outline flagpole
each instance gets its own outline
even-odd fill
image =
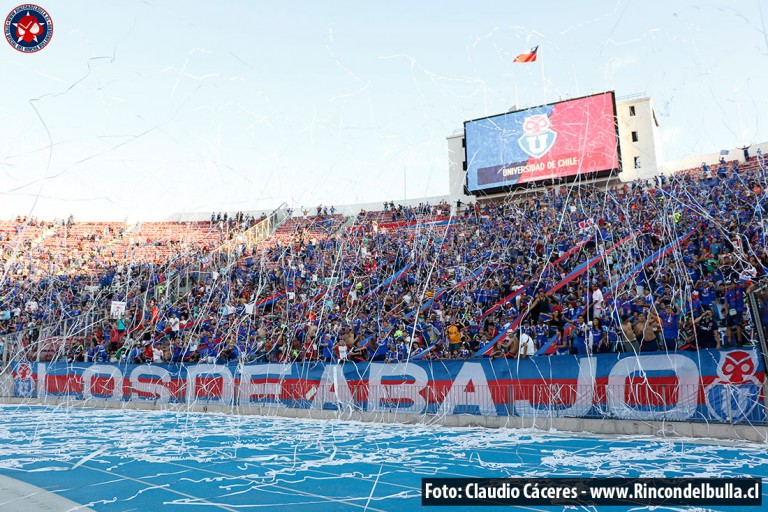
[[[541,67],[542,81],[542,88],[544,99],[542,103],[542,104],[546,104],[547,103],[546,98],[546,81],[544,71],[543,59],[540,59],[541,64],[540,69]],[[537,57],[540,57],[540,46],[537,50]]]

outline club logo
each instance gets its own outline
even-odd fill
[[[18,379],[23,380],[28,380],[32,378],[32,371],[31,367],[29,363],[20,363],[17,367],[16,374]]]
[[[14,396],[21,397],[30,397],[34,395],[35,383],[33,377],[33,372],[31,364],[28,362],[19,362],[16,367],[14,374]]]
[[[759,402],[761,388],[761,384],[756,375],[758,366],[756,352],[752,351],[735,350],[721,354],[717,370],[718,376],[705,390],[705,397],[708,410],[715,417],[723,421],[736,422],[746,419]]]
[[[557,137],[557,133],[551,129],[551,124],[547,114],[539,114],[525,118],[523,125],[524,134],[518,140],[519,145],[524,152],[534,158],[540,158],[552,149]]]
[[[25,53],[37,52],[47,46],[53,34],[53,23],[49,14],[39,6],[32,4],[25,4],[17,7],[10,12],[5,21],[5,36],[10,45],[18,51]]]

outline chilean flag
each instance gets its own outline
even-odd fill
[[[513,62],[518,63],[522,63],[535,62],[537,57],[538,46],[532,48],[530,52],[521,54],[516,57]]]

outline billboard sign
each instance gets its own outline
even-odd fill
[[[620,166],[615,101],[613,91],[466,122],[464,123],[467,170],[467,187],[470,192],[479,192],[538,181],[603,171],[618,170]]]

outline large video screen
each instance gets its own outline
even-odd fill
[[[616,169],[620,168],[614,93],[607,92],[599,94],[471,121],[464,122],[467,171],[467,188],[471,193],[537,181]]]

